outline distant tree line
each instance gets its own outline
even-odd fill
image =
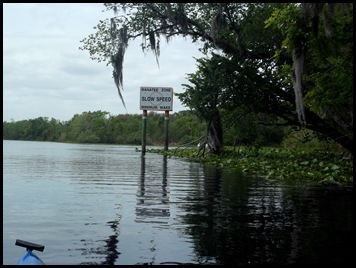
[[[129,144],[136,145],[141,144],[142,138],[142,115],[136,114],[128,114],[112,115],[107,112],[101,110],[93,112],[85,112],[73,116],[71,120],[67,121],[61,121],[53,118],[43,117],[39,117],[35,119],[7,122],[3,122],[3,139],[12,140],[47,141],[79,143]],[[234,115],[227,113],[222,115],[222,119],[225,130],[224,138],[227,145],[280,145],[284,138],[287,132],[285,128],[276,126],[264,126],[256,123],[256,118],[251,114],[231,124],[230,117]],[[188,110],[170,114],[168,129],[169,143],[177,145],[190,144],[195,145],[199,143],[199,138],[204,136],[206,129],[206,122],[200,121],[193,111]],[[147,120],[147,134],[146,139],[147,145],[158,145],[164,143],[164,113],[149,112]]]

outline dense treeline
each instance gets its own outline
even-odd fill
[[[45,117],[39,117],[35,119],[7,122],[3,122],[3,139],[10,140],[47,141],[78,143],[128,144],[140,146],[142,139],[142,115],[136,114],[127,114],[113,115],[101,110],[93,112],[86,112],[74,115],[70,121],[62,121]],[[255,150],[265,146],[278,146],[293,149],[313,146],[317,148],[323,148],[332,146],[333,151],[341,149],[335,143],[322,139],[311,131],[283,126],[258,125],[258,121],[263,119],[252,115],[246,116],[231,124],[230,113],[222,113],[222,122],[224,129],[224,138],[226,145],[232,146],[237,149],[241,146],[248,146]],[[174,145],[196,145],[206,132],[206,123],[199,120],[193,111],[188,110],[170,114],[169,119],[169,144]],[[162,145],[164,141],[164,113],[148,112],[146,141],[147,145]]]
[[[141,144],[142,136],[142,115],[136,114],[131,114],[111,115],[107,112],[103,111],[97,111],[93,112],[86,112],[74,115],[71,120],[63,122],[54,118],[50,119],[46,117],[39,117],[35,119],[24,120],[13,122],[3,122],[3,139],[16,140],[47,141],[82,143],[128,144]],[[281,143],[284,133],[281,128],[271,127],[262,127],[254,123],[253,118],[246,118],[239,124],[230,125],[227,117],[222,117],[226,119],[226,143],[230,145],[245,144],[277,145]],[[196,141],[198,144],[198,139],[204,135],[206,127],[206,123],[201,122],[192,111],[183,111],[171,114],[169,118],[169,143],[178,145],[187,144]],[[154,145],[162,144],[164,140],[164,113],[149,112],[147,122],[147,145]]]
[[[24,120],[13,122],[3,122],[3,139],[14,140],[49,141],[63,142],[84,143],[126,144],[141,144],[142,134],[142,115],[136,114],[130,114],[112,115],[104,111],[97,111],[93,112],[86,112],[74,115],[71,120],[63,122],[54,118],[50,119],[46,117],[39,117],[35,119]],[[205,125],[199,122],[197,118],[188,111],[184,112],[174,113],[170,115],[169,128],[169,141],[174,144],[179,143],[183,143],[198,139],[204,132]],[[147,145],[163,144],[164,134],[164,114],[152,112],[148,114],[147,125]]]

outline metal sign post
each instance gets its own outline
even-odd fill
[[[164,150],[167,151],[168,149],[168,132],[169,116],[169,111],[165,111],[164,130],[164,140],[165,138],[164,145]]]
[[[142,151],[141,149],[142,155],[145,155],[146,149],[146,137],[147,121],[147,110],[143,110],[142,121]]]

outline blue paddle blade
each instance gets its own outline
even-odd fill
[[[36,255],[30,251],[28,250],[26,254],[22,257],[20,258],[16,264],[17,265],[44,265],[43,261]]]

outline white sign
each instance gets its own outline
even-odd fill
[[[141,88],[140,86],[140,109],[143,110],[169,111],[172,111],[173,107],[173,88],[171,87],[146,87],[142,86]]]

